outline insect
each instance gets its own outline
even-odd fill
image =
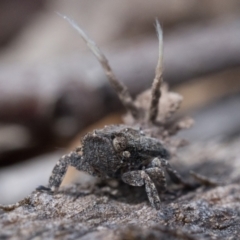
[[[62,157],[60,159],[55,166],[49,179],[48,187],[39,186],[38,190],[47,190],[56,191],[60,185],[67,170],[68,166],[72,166],[79,170],[101,178],[111,178],[118,179],[132,186],[144,186],[150,203],[152,207],[159,209],[161,203],[158,192],[157,187],[162,191],[166,191],[166,185],[165,170],[168,174],[173,182],[189,186],[171,166],[168,161],[170,157],[169,151],[165,148],[160,140],[144,133],[145,128],[151,129],[162,125],[157,119],[159,110],[159,100],[161,96],[162,72],[162,30],[157,20],[156,26],[159,42],[159,57],[156,69],[156,74],[152,84],[151,97],[148,109],[144,109],[138,106],[131,96],[126,86],[119,82],[113,73],[107,59],[97,46],[74,21],[65,16],[62,16],[75,28],[102,65],[110,83],[117,93],[121,101],[133,119],[133,125],[109,125],[102,129],[96,130],[84,136],[82,140],[82,146]],[[134,122],[141,123],[142,129],[134,126]]]

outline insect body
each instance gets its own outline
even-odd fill
[[[169,157],[169,153],[157,139],[145,136],[143,131],[123,125],[110,125],[100,130],[96,130],[92,133],[88,133],[83,139],[82,148],[63,156],[58,162],[54,168],[51,176],[49,180],[49,188],[54,191],[60,186],[68,166],[72,166],[79,170],[85,171],[94,176],[105,178],[112,178],[119,179],[128,184],[134,186],[141,186],[145,185],[146,190],[150,204],[158,210],[160,206],[160,201],[156,186],[154,185],[158,185],[162,191],[166,191],[166,183],[164,169],[166,170],[174,182],[185,184],[179,175],[171,167],[167,160]]]
[[[148,166],[154,157],[167,158],[169,154],[157,139],[147,137],[143,135],[143,132],[136,129],[130,128],[124,125],[111,125],[87,135],[83,139],[82,157],[83,159],[83,164],[90,164],[96,171],[100,177],[108,177],[121,179],[123,174],[130,171],[139,170]]]
[[[84,171],[94,176],[105,178],[112,178],[119,179],[128,184],[134,186],[141,186],[145,185],[146,192],[151,205],[157,209],[160,209],[160,200],[156,186],[162,191],[166,190],[165,170],[175,183],[179,183],[187,185],[176,171],[172,169],[168,161],[170,155],[158,138],[151,137],[151,135],[145,135],[144,131],[134,127],[135,123],[140,123],[145,127],[155,129],[162,125],[157,119],[159,111],[159,100],[161,96],[162,70],[162,32],[160,26],[157,21],[157,30],[159,38],[159,58],[156,70],[156,75],[153,82],[151,94],[151,99],[149,105],[149,109],[144,109],[134,102],[125,85],[118,81],[112,71],[105,56],[96,45],[77,24],[67,17],[63,16],[80,34],[101,64],[113,88],[114,88],[123,104],[130,114],[133,120],[132,126],[124,125],[111,125],[99,130],[87,134],[82,141],[82,147],[62,157],[55,166],[50,177],[48,187],[41,187],[38,189],[47,189],[56,190],[60,185],[67,170],[68,166],[72,166],[81,171]]]

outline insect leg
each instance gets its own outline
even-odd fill
[[[192,188],[195,187],[191,184],[183,180],[183,179],[179,173],[175,170],[172,167],[167,160],[159,158],[154,158],[151,163],[152,166],[166,169],[167,172],[172,181],[177,184],[182,184],[186,187],[188,188]]]
[[[147,168],[145,171],[149,176],[151,179],[161,192],[165,192],[166,190],[166,181],[165,174],[162,168],[154,167],[152,168]]]
[[[78,24],[71,19],[66,16],[59,14],[62,17],[69,22],[69,23],[80,35],[92,52],[96,57],[102,66],[103,69],[110,83],[118,95],[119,98],[127,110],[131,113],[134,118],[138,118],[139,112],[139,110],[135,104],[129,92],[129,91],[125,85],[117,79],[110,66],[106,57],[105,56],[94,41],[88,37],[88,35],[82,30]]]
[[[155,122],[158,114],[159,105],[159,101],[161,96],[161,86],[163,79],[162,81],[162,77],[163,53],[163,43],[162,30],[160,25],[158,21],[156,19],[156,28],[158,36],[159,42],[159,52],[158,61],[155,73],[155,77],[152,84],[151,95],[151,99],[148,117],[148,120],[153,123]]]
[[[48,190],[53,191],[57,189],[60,185],[61,184],[67,170],[68,166],[72,166],[76,167],[81,159],[81,157],[78,153],[73,151],[74,152],[71,152],[67,155],[62,156],[58,161],[54,167],[52,171],[52,173],[49,179],[48,187],[40,186],[36,189],[39,190]]]
[[[160,209],[160,204],[161,202],[156,188],[155,185],[147,173],[143,170],[137,170],[135,171],[127,172],[122,175],[122,180],[126,183],[132,186],[143,186],[145,183],[145,189],[150,203],[152,207],[156,208],[157,210]]]

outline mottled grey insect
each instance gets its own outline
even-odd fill
[[[125,125],[111,125],[99,130],[95,130],[84,137],[82,141],[82,147],[75,150],[64,156],[59,160],[54,168],[50,177],[48,187],[39,187],[40,191],[42,189],[55,191],[60,185],[67,170],[68,166],[72,166],[79,170],[101,178],[111,178],[118,179],[132,186],[141,186],[145,185],[146,192],[151,205],[157,209],[160,209],[160,200],[156,185],[160,190],[165,191],[166,187],[165,171],[168,173],[173,182],[187,185],[176,171],[172,169],[168,161],[170,155],[168,151],[158,139],[146,136],[143,130]],[[106,58],[96,45],[82,30],[77,24],[70,19],[64,16],[70,23],[80,34],[102,65],[111,84],[116,91],[123,104],[130,113],[134,119],[138,119],[138,121],[147,124],[157,125],[158,106],[161,93],[160,88],[162,80],[162,31],[157,21],[156,26],[159,39],[159,58],[156,70],[156,75],[153,82],[150,106],[148,111],[144,112],[135,104],[126,87],[116,79],[110,67]]]

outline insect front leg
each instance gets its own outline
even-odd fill
[[[68,166],[72,166],[74,167],[78,166],[80,161],[81,161],[81,157],[77,152],[73,151],[68,154],[61,157],[53,168],[52,173],[49,179],[48,186],[48,187],[41,186],[36,189],[39,190],[49,190],[53,191],[59,188],[60,184],[61,184],[64,177],[66,173]]]
[[[152,207],[156,208],[157,210],[160,209],[160,204],[161,202],[156,188],[155,185],[147,173],[143,170],[137,170],[135,171],[127,172],[122,175],[122,180],[126,183],[132,186],[143,186],[145,183],[145,189],[150,203]]]
[[[166,190],[166,179],[165,174],[163,169],[156,167],[152,167],[154,168],[147,168],[145,171],[149,176],[154,183],[157,187],[158,190],[162,192],[165,192]]]

